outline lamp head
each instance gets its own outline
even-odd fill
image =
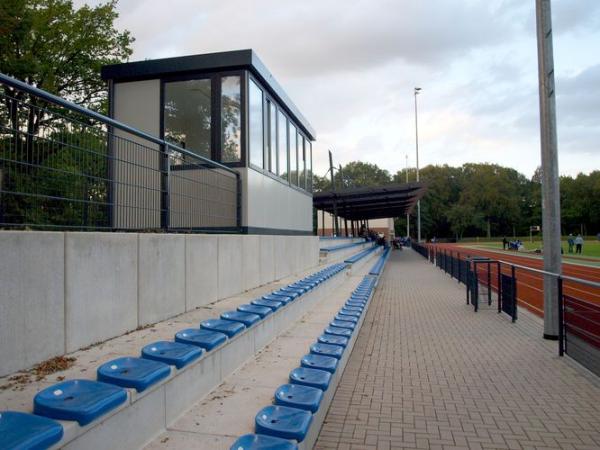
[[[415,87],[414,90],[414,94],[417,95],[420,93],[421,89],[420,87]]]

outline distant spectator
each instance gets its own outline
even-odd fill
[[[581,254],[582,252],[582,248],[584,240],[580,233],[578,234],[574,241],[576,248],[576,254]]]
[[[573,235],[571,234],[569,234],[567,242],[568,242],[568,253],[573,253],[574,241]]]
[[[508,246],[508,241],[504,235],[502,242],[503,246],[503,250],[506,250],[507,244]]]

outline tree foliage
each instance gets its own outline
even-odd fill
[[[460,167],[430,165],[420,169],[420,180],[427,183],[428,190],[421,202],[422,237],[460,238],[470,236],[527,235],[530,225],[541,225],[541,170],[537,169],[531,180],[513,169],[493,164],[481,164],[467,163]],[[594,234],[600,231],[600,171],[595,171],[588,175],[581,174],[576,177],[561,177],[561,201],[563,234],[574,233]],[[353,162],[341,168],[346,182],[342,185],[336,169],[336,189],[352,187],[383,185],[389,183],[405,183],[407,179],[407,169],[400,170],[392,176],[386,171],[373,164]],[[331,190],[331,182],[329,177],[315,177],[315,191]],[[406,229],[406,218],[396,218],[396,227],[399,233],[404,234]],[[415,169],[408,169],[409,182],[416,181]],[[416,227],[413,210],[412,230]]]
[[[75,10],[71,0],[1,0],[0,5],[0,72],[87,107],[100,110],[105,106],[106,86],[100,75],[100,70],[103,65],[121,62],[130,56],[133,39],[128,31],[119,31],[113,26],[117,15],[115,0],[93,7],[87,5]],[[5,86],[5,94],[21,99],[23,94]],[[37,118],[34,126],[38,127],[43,118]]]

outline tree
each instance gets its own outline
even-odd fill
[[[388,171],[380,168],[375,164],[360,162],[362,161],[353,161],[342,167],[343,177],[343,183],[338,171],[336,174],[336,187],[341,185],[345,188],[351,188],[383,185],[391,183],[391,177]]]
[[[89,108],[105,112],[107,95],[105,82],[101,79],[100,70],[103,65],[122,62],[132,54],[131,46],[133,39],[128,31],[115,30],[114,22],[118,15],[116,11],[117,0],[111,0],[95,7],[85,6],[75,10],[71,0],[3,0],[0,4],[0,72]],[[47,118],[37,99],[29,98],[32,114],[27,114],[27,129],[29,134],[36,134]],[[27,95],[4,85],[5,96],[25,101]],[[12,126],[17,125],[15,115],[11,115]]]
[[[107,209],[108,173],[106,129],[97,127],[86,117],[47,103],[22,91],[3,85],[0,94],[0,122],[8,132],[0,137],[0,160],[11,161],[13,170],[7,171],[2,181],[4,191],[16,193],[3,195],[0,213],[8,223],[59,225],[79,223],[83,225],[107,226]],[[71,0],[1,0],[0,5],[0,72],[88,108],[106,113],[107,97],[106,83],[101,79],[100,70],[103,65],[122,62],[130,56],[133,39],[128,31],[117,31],[113,24],[117,17],[115,0],[94,7],[84,6],[75,10]]]

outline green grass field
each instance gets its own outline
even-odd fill
[[[600,259],[600,241],[594,239],[590,238],[585,239],[582,251],[582,255],[575,255],[575,253],[569,254],[567,241],[565,238],[562,242],[562,246],[564,251],[564,256],[571,256],[575,258],[581,257],[586,258],[596,258]],[[460,244],[471,245],[475,245],[481,247],[493,249],[502,249],[502,241],[488,241],[483,239],[478,242],[475,240],[469,240],[469,242],[461,241]],[[534,250],[542,247],[542,241],[538,239],[531,242],[529,241],[529,237],[525,238],[520,238],[527,250]],[[508,238],[506,239],[510,240],[512,239]]]

